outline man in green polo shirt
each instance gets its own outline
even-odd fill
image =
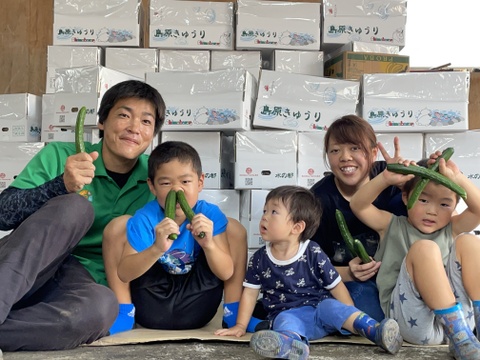
[[[141,81],[125,81],[110,88],[103,96],[98,114],[100,130],[104,133],[99,144],[86,144],[86,152],[76,154],[74,143],[51,143],[44,147],[29,163],[9,187],[0,194],[0,230],[16,229],[0,241],[0,348],[5,351],[66,349],[90,342],[106,335],[118,312],[118,303],[112,291],[106,285],[102,254],[102,235],[104,227],[112,218],[125,214],[132,214],[153,198],[147,187],[147,156],[143,154],[161,128],[165,117],[165,103],[156,89]]]

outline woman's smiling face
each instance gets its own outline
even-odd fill
[[[372,160],[376,158],[377,148],[373,149],[371,154],[367,155],[363,149],[359,145],[346,143],[339,143],[332,137],[327,149],[327,157],[331,170],[335,176],[340,185],[357,189],[365,183],[369,181],[369,172]]]

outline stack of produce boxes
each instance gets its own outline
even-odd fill
[[[22,170],[28,162],[44,145],[40,140],[41,110],[41,97],[27,93],[21,94],[8,94],[0,95],[0,193],[8,187]],[[0,238],[7,234],[6,232],[0,231]]]
[[[388,0],[365,4],[362,0],[346,1],[300,2],[248,0],[225,2],[166,0],[128,0],[119,5],[117,1],[54,0],[53,46],[49,46],[46,93],[43,97],[41,141],[73,141],[73,124],[79,107],[88,104],[87,126],[95,128],[97,107],[105,89],[120,81],[133,78],[142,79],[159,90],[167,104],[166,120],[161,137],[152,143],[152,148],[160,141],[179,140],[192,144],[200,154],[206,176],[205,187],[200,197],[218,204],[227,215],[240,220],[248,230],[250,251],[264,245],[257,230],[266,194],[275,186],[295,183],[310,189],[329,169],[323,162],[323,138],[331,122],[342,115],[355,113],[367,119],[388,151],[393,154],[393,138],[398,135],[405,158],[419,159],[434,150],[455,146],[454,158],[472,179],[480,178],[474,167],[480,152],[475,146],[477,133],[468,131],[469,72],[412,73],[409,64],[409,56],[398,54],[405,44],[406,0]],[[24,141],[39,141],[40,132],[38,124],[38,137]],[[87,133],[86,140],[99,141]]]

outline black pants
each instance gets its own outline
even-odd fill
[[[39,210],[28,218],[13,232],[0,240],[0,348],[5,351],[26,350],[49,350],[70,349],[82,344],[91,342],[107,334],[118,313],[118,304],[112,291],[105,286],[97,284],[83,266],[70,253],[91,226],[94,217],[92,205],[84,198],[76,194],[71,194],[57,197],[49,201]]]
[[[222,299],[223,291],[223,282],[212,273],[208,265],[205,255],[202,250],[190,272],[183,275],[173,275],[166,272],[160,263],[156,263],[143,275],[131,283],[132,300],[136,308],[135,318],[137,323],[146,328],[169,330],[193,329],[205,326],[215,315]]]

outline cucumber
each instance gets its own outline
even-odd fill
[[[465,189],[455,183],[443,175],[437,172],[427,168],[421,166],[411,165],[405,166],[402,164],[387,164],[387,170],[397,173],[407,175],[411,174],[434,181],[448,188],[456,193],[466,201],[467,195]]]
[[[338,209],[336,209],[335,214],[336,220],[340,231],[345,243],[348,250],[351,254],[353,258],[354,258],[358,256],[354,245],[354,240],[347,226],[342,212]]]
[[[165,203],[165,216],[173,220],[175,219],[176,204],[177,200],[177,195],[176,191],[172,189],[167,195]],[[168,238],[171,240],[176,240],[177,238],[177,234],[174,233],[170,234]]]
[[[411,209],[430,180],[423,177],[415,186],[411,192],[410,196],[407,203],[407,209]],[[440,158],[444,158],[446,162],[450,159],[454,152],[454,149],[451,147],[445,149],[435,163],[431,164],[429,167],[430,170],[438,172]]]
[[[195,215],[195,214],[191,208],[190,207],[185,197],[185,195],[183,191],[179,190],[177,193],[177,201],[185,214],[190,223]],[[198,235],[199,238],[204,238],[206,233],[202,232],[201,231]]]
[[[84,135],[84,125],[86,114],[86,110],[87,110],[85,106],[82,106],[77,115],[75,127],[75,137],[76,153],[78,153],[85,152]]]
[[[355,238],[354,243],[355,249],[358,257],[359,257],[364,264],[368,263],[372,261],[365,249],[363,245],[360,240],[356,239]]]

